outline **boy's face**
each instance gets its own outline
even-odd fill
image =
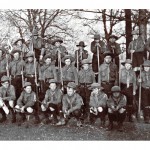
[[[28,86],[24,88],[26,92],[27,93],[31,93],[32,89],[31,86]]]
[[[89,66],[89,64],[83,64],[83,68],[84,70],[88,70]]]
[[[29,57],[27,58],[28,62],[32,62],[33,61],[33,57]]]
[[[14,55],[13,55],[15,60],[18,60],[19,58],[19,53],[17,52],[18,53],[14,53]]]
[[[93,91],[95,94],[98,94],[99,89],[98,88],[94,88]]]
[[[79,46],[79,50],[83,50],[84,48],[81,46]]]
[[[9,82],[7,81],[5,82],[3,82],[2,85],[4,87],[7,89],[9,86]]]
[[[112,61],[112,57],[110,56],[105,56],[105,58],[104,59],[107,64],[108,64]]]
[[[58,47],[62,44],[59,42],[55,42],[55,46]]]
[[[47,58],[45,61],[45,62],[48,66],[51,62],[51,58]]]
[[[144,67],[144,71],[149,72],[150,68],[150,67]]]
[[[108,40],[112,43],[113,43],[117,40],[115,38],[111,38]]]
[[[65,63],[68,67],[71,63],[71,60],[70,59],[66,59],[65,62]]]
[[[130,70],[132,66],[131,64],[127,63],[125,65],[126,70]]]
[[[120,96],[120,92],[113,92],[113,97],[118,98]]]
[[[72,96],[75,92],[75,90],[73,88],[69,87],[67,87],[67,92],[68,96]]]
[[[55,91],[56,87],[56,83],[50,83],[49,88],[53,91]]]

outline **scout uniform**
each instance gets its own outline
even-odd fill
[[[78,47],[82,47],[83,48],[79,48],[79,49],[75,51],[75,67],[76,65],[77,69],[80,69],[78,71],[81,69],[82,65],[82,61],[83,59],[87,59],[88,57],[88,51],[83,49],[85,48],[84,47],[86,47],[86,46],[83,41],[80,41],[78,45],[75,45]]]
[[[114,35],[112,35],[109,37],[109,41],[107,47],[107,48],[114,56],[113,60],[114,58],[114,62],[117,66],[119,70],[119,56],[121,53],[120,45],[117,43],[115,41],[118,40],[118,37]],[[112,42],[111,43],[110,39],[114,39],[116,40]]]
[[[38,62],[39,62],[40,54],[41,56],[41,51],[44,47],[43,40],[42,38],[38,36],[38,32],[36,28],[33,30],[33,38],[30,43],[30,49],[32,49],[32,43],[33,45],[33,49],[35,53],[35,57],[37,61]]]
[[[75,117],[77,120],[77,126],[81,127],[80,126],[82,125],[81,121],[82,115],[82,108],[83,102],[82,97],[78,94],[76,92],[76,84],[73,82],[69,82],[67,86],[67,94],[64,95],[62,99],[62,110],[64,114],[64,118],[65,117],[63,121],[57,123],[59,124],[56,125],[62,125],[66,124],[71,117]],[[68,95],[68,91],[70,88],[74,90],[74,93],[72,95]]]
[[[91,52],[93,53],[92,64],[93,71],[96,73],[98,72],[98,69],[99,65],[103,63],[104,58],[103,54],[106,50],[106,46],[104,42],[100,40],[100,35],[99,34],[95,34],[94,37],[94,41],[91,42]],[[100,61],[98,66],[98,61],[97,57],[98,53],[97,55],[97,48],[99,51],[99,59]],[[96,76],[96,83],[98,79]]]
[[[36,91],[35,76],[35,64],[36,66],[36,72],[37,78],[38,80],[39,72],[39,66],[38,62],[34,63],[34,59],[32,62],[26,61],[24,69],[25,80],[28,82],[30,82],[32,85],[34,93]],[[28,52],[26,56],[27,60],[29,58],[27,57],[32,57],[33,59],[34,55],[32,52]]]
[[[145,42],[142,36],[139,36],[138,38],[133,41],[131,41],[131,43],[129,45],[128,49],[128,53],[131,53],[131,50],[135,50],[135,52],[133,54],[132,64],[133,68],[138,67],[139,69],[140,65],[142,65],[144,61],[145,44]]]
[[[117,85],[118,85],[118,70],[117,65],[112,62],[108,63],[107,64],[104,60],[104,63],[100,65],[98,77],[98,81],[100,84],[104,89],[104,91],[108,96],[109,97],[112,86]],[[104,59],[106,56],[110,56],[112,59],[113,55],[113,54],[109,52],[105,52],[104,55]]]
[[[44,63],[43,66],[40,67],[39,75],[39,79],[41,82],[42,87],[40,88],[43,90],[44,94],[48,88],[47,83],[48,83],[50,79],[54,79],[57,80],[57,78],[56,69],[54,65],[50,63],[51,64],[48,64]],[[46,60],[46,59],[50,58],[52,62],[55,58],[51,55],[49,54],[47,54],[44,58],[45,62]]]
[[[129,117],[129,121],[132,121],[133,118],[135,118],[133,114],[135,113],[134,96],[136,92],[136,77],[135,73],[131,68],[128,70],[125,68],[124,67],[121,71],[120,80],[122,93],[127,97],[127,112]],[[133,65],[132,64],[132,61],[130,59],[126,59],[126,61],[122,63],[122,65],[129,64]]]
[[[90,109],[90,123],[93,124],[94,124],[96,118],[100,118],[101,120],[101,127],[104,127],[105,123],[105,118],[107,111],[106,107],[106,103],[108,99],[107,95],[101,90],[103,90],[102,86],[101,88],[99,83],[93,83],[91,86],[92,91],[90,97],[90,101],[89,105]],[[97,88],[98,90],[97,94],[96,92],[95,94],[94,89],[96,89]]]
[[[46,41],[45,44],[45,46],[41,51],[40,59],[42,60],[45,55],[49,54],[53,55],[54,53],[53,47],[54,49],[54,47],[51,43],[50,45],[48,41]]]
[[[68,59],[72,62],[71,63],[70,65],[65,65],[62,69],[62,76],[64,87],[65,89],[66,87],[66,85],[70,82],[75,82],[76,85],[78,85],[78,77],[77,68],[72,65],[73,60],[74,62],[74,57],[73,57],[69,55],[65,55],[67,56],[63,57],[62,62],[65,63],[65,60]]]
[[[113,121],[117,121],[118,125],[118,130],[121,131],[123,130],[122,127],[124,121],[126,116],[126,105],[127,103],[126,96],[120,93],[121,91],[121,90],[119,86],[113,86],[111,90],[112,94],[111,96],[110,97],[107,102],[108,111],[109,125],[108,129],[106,130],[112,130],[113,128]],[[117,96],[117,97],[113,95],[113,93],[116,93],[114,92],[119,92],[119,96]]]
[[[89,64],[92,64],[88,61],[90,60],[85,59],[83,60],[82,61],[82,65],[86,64],[88,65],[88,69],[86,71],[84,68],[80,70],[78,74],[79,86],[79,93],[82,98],[83,98],[84,106],[84,120],[87,116],[88,118],[89,107],[90,93],[91,93],[89,89],[90,85],[95,82],[95,75]]]
[[[148,70],[147,71],[143,70],[141,73],[141,87],[142,85],[141,93],[141,99],[142,97],[141,101],[142,99],[141,103],[142,109],[144,113],[144,117],[145,123],[150,123],[150,69]],[[143,67],[148,67],[150,68],[150,61],[149,60],[146,60],[145,62],[144,60]]]
[[[7,63],[8,58],[6,58],[5,51],[6,50],[2,47],[0,47],[0,51],[2,54],[0,58],[0,78],[5,75],[7,75],[6,68],[8,61]]]
[[[144,57],[146,60],[150,60],[150,38],[148,38],[146,43],[145,46],[145,50]]]
[[[44,113],[44,115],[46,119],[46,123],[48,123],[49,119],[48,120],[49,116],[49,115],[53,115],[54,121],[54,123],[57,123],[58,121],[57,116],[59,116],[61,112],[62,98],[63,94],[61,90],[56,87],[56,89],[55,90],[49,89],[46,91],[44,100],[42,101],[43,105],[42,103],[41,108]],[[54,79],[50,79],[49,84],[53,83],[57,84],[57,81]]]
[[[11,122],[13,123],[16,122],[16,117],[15,113],[13,109],[15,104],[16,98],[15,91],[15,87],[9,83],[10,79],[6,76],[4,76],[1,78],[1,82],[2,86],[0,88],[0,98],[2,98],[2,102],[1,104],[5,103],[3,104],[6,105],[11,112],[12,114],[12,118]],[[2,116],[2,120],[1,118],[0,122],[4,122],[6,119],[6,114],[5,110],[4,110],[2,105],[0,105],[0,112]]]
[[[53,54],[56,58],[56,63],[54,64],[58,67],[60,67],[61,60],[64,56],[68,54],[68,53],[65,47],[61,45],[57,47],[56,44],[56,42],[59,42],[60,44],[64,42],[60,39],[55,39],[52,43],[53,46],[54,44],[53,50]],[[64,65],[63,62],[62,65]]]
[[[29,87],[27,86],[31,87],[31,83],[29,82],[25,82],[24,86],[24,90],[22,92],[20,96],[17,100],[17,105],[15,106],[16,112],[18,112],[21,117],[20,123],[21,121],[21,123],[25,121],[26,117],[26,116],[25,112],[26,113],[30,115],[33,114],[35,117],[35,122],[33,123],[38,124],[40,121],[37,111],[36,104],[37,96],[36,98],[36,93],[31,90],[30,94],[29,92],[28,94],[25,90],[25,88]],[[24,108],[24,111],[21,111],[22,108]]]
[[[14,87],[15,87],[16,93],[16,99],[18,99],[22,91],[22,83],[23,85],[22,81],[22,77],[23,69],[25,65],[25,63],[22,59],[21,61],[20,55],[21,51],[19,50],[14,50],[10,53],[14,56],[14,54],[19,53],[19,58],[17,61],[15,58],[11,61],[9,65],[9,69],[12,81],[11,82]]]

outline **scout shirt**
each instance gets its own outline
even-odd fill
[[[16,97],[15,92],[15,87],[13,85],[9,85],[9,87],[7,89],[3,86],[0,87],[0,96],[1,98],[5,98],[8,97],[7,100],[11,100],[15,101]]]
[[[108,98],[106,94],[104,92],[100,91],[99,90],[98,94],[91,93],[90,97],[90,101],[89,106],[91,107],[95,107],[96,108],[101,107],[105,108],[106,106],[106,105]]]
[[[15,76],[20,75],[21,75],[21,73],[25,65],[25,62],[23,60],[19,59],[20,60],[14,60],[10,62],[9,66],[10,74],[15,77]]]
[[[39,79],[41,79],[45,81],[47,79],[53,79],[57,80],[57,77],[55,65],[51,65],[51,64],[48,65],[44,64],[44,65],[40,67],[39,75]]]
[[[82,104],[83,106],[83,99],[82,98],[79,94],[75,93],[71,96],[68,96],[68,94],[66,94],[63,96],[62,103],[62,108],[63,112],[70,110],[72,112],[76,110],[81,109]]]
[[[63,80],[64,81],[73,81],[77,84],[75,85],[78,85],[78,76],[77,69],[78,68],[74,67],[72,64],[68,66],[66,65],[62,68]]]
[[[31,93],[27,93],[24,91],[23,90],[20,96],[17,101],[17,105],[21,106],[19,107],[25,106],[25,108],[31,107],[34,106],[34,105],[36,101],[36,96],[35,92],[32,91]]]
[[[113,63],[108,64],[104,62],[105,63],[101,64],[99,70],[100,70],[99,73],[98,80],[100,84],[103,82],[108,82],[106,83],[113,82],[114,82],[115,85],[119,84],[118,83],[118,72],[117,65]]]
[[[127,100],[125,95],[121,94],[118,99],[116,99],[112,96],[110,96],[107,102],[107,106],[108,108],[112,108],[114,105],[115,108],[118,107],[118,110],[122,108],[125,108],[127,104]]]
[[[87,70],[81,69],[78,74],[79,82],[80,83],[86,83],[91,84],[95,82],[95,75],[91,68],[90,68]]]
[[[45,96],[44,101],[43,99],[43,103],[47,104],[48,103],[57,104],[61,103],[63,94],[61,90],[56,88],[55,91],[53,91],[50,89],[47,90]]]
[[[130,70],[126,70],[125,68],[121,69],[120,82],[121,83],[126,84],[128,88],[132,83],[133,87],[133,91],[135,92],[136,88],[136,76],[135,72],[131,69]]]

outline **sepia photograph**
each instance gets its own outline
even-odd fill
[[[0,141],[144,141],[150,141],[150,9],[97,9],[86,9],[0,9],[0,108]]]

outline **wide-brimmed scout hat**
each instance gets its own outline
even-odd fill
[[[126,59],[126,61],[121,63],[123,65],[125,65],[127,63],[132,65],[132,60],[130,59]]]
[[[51,58],[52,61],[56,59],[54,55],[50,54],[48,54],[44,56],[44,60],[48,59],[46,58]]]
[[[100,34],[95,34],[94,37],[94,39],[100,39]]]
[[[88,45],[85,45],[84,41],[80,41],[78,45],[75,46],[79,47],[77,46],[85,47]]]
[[[108,39],[115,38],[113,39],[118,40],[118,37],[114,35],[110,35]]]
[[[67,84],[67,88],[68,87],[75,89],[77,88],[76,84],[74,82],[70,82]]]
[[[97,83],[92,83],[90,87],[90,89],[94,89],[97,88],[101,90],[105,89],[99,85],[101,84]]]
[[[81,62],[82,65],[87,64],[91,64],[92,62],[91,63],[89,59],[83,59]]]
[[[21,51],[22,50],[16,49],[12,50],[11,53],[12,55],[16,53],[19,53],[20,55]]]
[[[103,53],[104,57],[109,56],[111,56],[113,59],[114,55],[114,54],[109,51],[106,51]]]
[[[34,53],[32,52],[28,52],[25,57],[27,58],[30,57],[34,57]]]
[[[23,87],[25,88],[25,87],[33,85],[29,82],[25,82]]]
[[[1,82],[2,83],[3,83],[7,81],[10,81],[10,78],[9,77],[4,75],[3,77],[2,75]]]
[[[64,64],[66,59],[70,59],[72,63],[75,59],[75,58],[70,55],[67,55],[62,58],[62,61]]]
[[[49,82],[49,84],[54,83],[58,83],[57,80],[53,79],[50,79]]]
[[[57,42],[63,43],[63,40],[62,40],[58,38],[59,39],[56,39],[52,41],[52,45],[55,45],[56,41]]]
[[[121,90],[119,86],[114,86],[111,88],[111,92],[121,92]]]
[[[148,60],[144,61],[145,62],[141,65],[144,67],[150,67],[150,60]]]

